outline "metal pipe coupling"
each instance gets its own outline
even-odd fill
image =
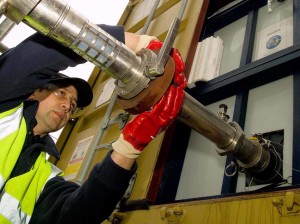
[[[218,154],[222,155],[226,155],[230,154],[235,157],[240,168],[250,173],[256,173],[261,172],[267,168],[270,161],[270,153],[267,149],[263,148],[261,144],[257,141],[249,140],[251,139],[246,138],[244,133],[240,126],[236,122],[232,122],[228,124],[235,129],[235,135],[233,139],[231,144],[226,147],[221,149],[217,149]]]

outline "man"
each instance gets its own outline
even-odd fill
[[[65,181],[61,176],[61,171],[46,160],[46,153],[59,159],[59,154],[54,143],[48,134],[61,128],[66,124],[76,109],[89,105],[92,100],[92,91],[88,83],[78,78],[70,78],[58,72],[72,66],[85,62],[81,57],[52,40],[39,34],[34,34],[16,47],[4,53],[0,58],[0,160],[0,223],[98,223],[106,219],[111,213],[127,188],[130,179],[137,167],[135,161],[144,148],[158,133],[167,128],[177,115],[182,104],[184,96],[183,90],[186,84],[183,73],[184,65],[178,52],[174,49],[173,56],[176,63],[174,81],[164,96],[151,110],[138,115],[124,128],[120,137],[113,145],[113,151],[108,153],[105,159],[94,167],[85,183],[81,186],[69,181]],[[123,27],[117,26],[112,27],[101,25],[103,29],[134,50],[147,46],[150,40],[149,49],[156,49],[161,47],[161,43],[148,36],[141,36],[124,32]]]

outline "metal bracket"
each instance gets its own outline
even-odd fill
[[[170,208],[164,207],[163,206],[160,210],[160,212],[161,220],[166,221],[167,224],[178,224],[182,223],[185,215],[186,215],[186,211],[179,207]]]
[[[288,192],[286,192],[285,196],[281,197],[274,198],[272,202],[273,206],[276,207],[276,208],[278,212],[281,216],[291,216],[300,215],[300,194],[290,191]]]
[[[114,124],[118,124],[119,122],[119,128],[120,130],[123,129],[127,122],[129,118],[130,114],[128,113],[122,113],[118,115],[116,115],[118,116],[113,119],[108,119],[103,125],[103,129],[107,129],[110,126]]]
[[[104,144],[101,144],[96,146],[95,150],[100,150],[104,148],[111,150],[114,149],[112,147],[112,143],[108,143]]]

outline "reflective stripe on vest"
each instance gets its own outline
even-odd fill
[[[14,166],[18,158],[25,140],[26,132],[26,126],[24,118],[16,115],[23,112],[21,104],[20,106],[12,110],[0,114],[0,135],[3,136],[0,140],[0,144],[1,148],[0,153],[0,176],[2,180],[2,187],[4,182],[5,184],[0,195],[0,224],[5,223],[24,224],[28,223],[32,215],[35,204],[47,181],[61,173],[61,171],[53,165],[47,161],[45,152],[41,152],[34,165],[31,170],[23,174],[10,179],[7,181]],[[15,128],[16,123],[19,123],[18,130],[8,131],[1,128],[5,127],[9,127],[7,121],[12,122]],[[18,122],[12,119],[13,117],[20,120]],[[12,118],[8,119],[8,117]]]
[[[7,111],[0,113],[0,144],[1,148],[0,153],[0,190],[2,189],[5,182],[9,177],[21,151],[25,140],[26,134],[26,125],[25,120],[22,116],[23,112],[23,103],[17,107]]]
[[[17,107],[8,111],[4,112],[0,114],[0,125],[1,129],[0,134],[0,140],[1,140],[9,135],[14,132],[18,130],[20,125],[20,121],[22,117],[23,108],[21,104],[20,106]]]

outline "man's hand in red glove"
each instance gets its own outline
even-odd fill
[[[172,49],[171,55],[175,62],[175,69],[173,81],[163,97],[149,110],[138,115],[130,122],[126,125],[117,141],[112,144],[114,150],[127,158],[133,159],[137,158],[144,148],[160,133],[168,128],[169,126],[179,113],[184,100],[184,89],[186,86],[186,79],[184,73],[184,63],[177,49]],[[162,48],[162,42],[152,39],[147,47],[151,50],[156,50]]]

